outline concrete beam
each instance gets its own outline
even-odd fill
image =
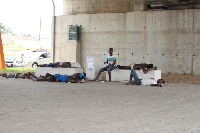
[[[179,3],[179,0],[167,0],[174,3]]]

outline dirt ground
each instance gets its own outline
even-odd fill
[[[184,74],[176,74],[166,73],[162,73],[161,76],[161,78],[165,80],[165,82],[174,83],[187,83],[200,85],[200,75]],[[106,73],[102,73],[102,80],[106,80]],[[32,72],[30,72],[34,75],[36,73]],[[0,75],[2,74],[4,73],[0,73]],[[10,74],[14,74],[16,73],[12,73]]]
[[[196,84],[200,85],[200,81],[199,78],[200,80],[200,75],[184,74],[176,74],[166,73],[162,73],[161,76],[161,78],[165,80],[165,82],[174,83],[187,83]],[[102,73],[102,80],[106,80],[106,73]]]
[[[200,90],[200,86],[195,84],[179,83],[170,83],[185,77],[175,75],[173,80],[171,74],[162,77],[167,81],[164,87],[141,86],[131,85],[127,85],[123,82],[100,82],[88,81],[84,83],[45,82],[33,81],[29,79],[13,79],[0,77],[0,133],[200,133]]]
[[[167,82],[174,83],[187,83],[196,84],[200,85],[200,81],[199,78],[200,80],[200,75],[183,74],[163,74],[161,75],[162,79],[163,79]]]

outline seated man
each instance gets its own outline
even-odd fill
[[[147,64],[143,63],[145,64],[139,64],[133,63],[129,65],[133,66],[132,67],[131,74],[130,75],[130,79],[128,84],[131,85],[129,84],[141,85],[141,79],[139,79],[137,74],[135,70],[139,70],[142,69],[142,71],[146,74],[149,70],[153,68],[153,64]],[[132,77],[134,77],[134,84],[132,81]]]
[[[96,78],[95,77],[94,81],[98,81],[98,79],[101,73],[105,71],[108,71],[109,77],[109,81],[111,81],[111,72],[114,68],[115,70],[116,58],[116,57],[113,53],[113,48],[109,48],[109,54],[111,54],[107,57],[107,61],[105,63],[109,64],[107,66],[100,69],[98,74]]]

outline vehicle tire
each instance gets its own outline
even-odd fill
[[[38,63],[34,62],[32,65],[33,68],[34,66],[34,68],[38,67]]]

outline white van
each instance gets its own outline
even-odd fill
[[[51,55],[51,53],[49,52],[35,52],[30,54],[28,64],[27,62],[26,66],[33,67],[38,67],[38,65],[43,64],[47,64],[52,62]]]

